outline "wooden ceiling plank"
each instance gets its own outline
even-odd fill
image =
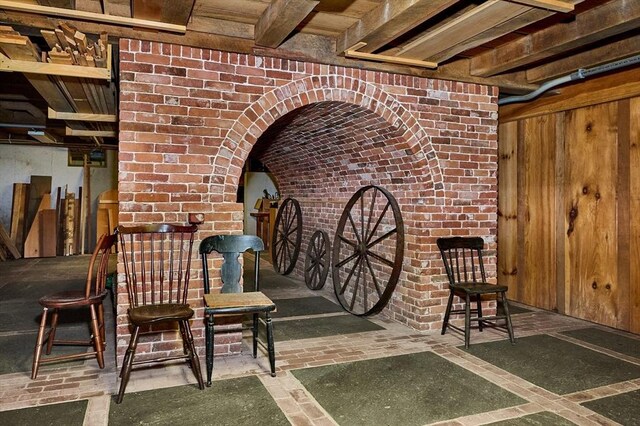
[[[606,38],[637,29],[640,24],[640,1],[613,0],[602,5],[577,15],[575,19],[569,23],[555,25],[505,44],[473,58],[471,64],[471,74],[483,77],[493,76],[573,49],[579,48]]]
[[[529,11],[529,7],[507,2],[500,0],[490,0],[465,13],[442,26],[421,36],[401,49],[396,56],[424,59],[429,59],[441,52],[462,43],[495,26],[510,20]]]
[[[160,21],[180,25],[187,25],[191,16],[195,0],[131,0],[132,14],[133,18],[155,21]]]
[[[567,13],[568,12],[572,12],[574,9],[574,5],[570,3],[565,1],[553,0],[514,0],[515,2],[532,6],[533,7],[540,8],[557,12]]]
[[[636,35],[629,38],[612,43],[567,57],[526,70],[527,80],[531,82],[541,82],[572,73],[579,69],[583,69],[593,67],[639,54],[640,54],[640,35]]]
[[[182,33],[186,33],[186,26],[138,19],[119,16],[99,14],[90,12],[86,12],[73,9],[66,9],[43,6],[7,0],[0,0],[0,9],[59,17],[65,17],[96,22],[108,23],[110,24],[152,29],[171,32]]]
[[[547,11],[535,8],[531,8],[530,10],[504,22],[494,26],[462,42],[445,49],[434,55],[429,59],[440,63],[448,60],[459,54],[518,30],[530,24],[546,18],[553,14]]]
[[[307,16],[320,1],[315,0],[275,0],[264,12],[255,25],[255,44],[276,49]]]
[[[336,52],[341,53],[359,42],[368,43],[361,52],[373,52],[380,48],[456,3],[458,0],[386,0],[364,16],[339,36],[336,43]]]
[[[245,39],[254,40],[255,36],[255,26],[251,24],[239,22],[227,21],[219,19],[202,16],[193,16],[187,26],[187,31],[204,32],[208,32],[212,34],[216,34]]]

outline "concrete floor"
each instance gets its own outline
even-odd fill
[[[307,367],[330,366],[354,361],[383,359],[389,357],[427,352],[435,355],[521,398],[523,402],[515,406],[451,418],[433,424],[467,425],[487,424],[505,420],[507,424],[554,424],[558,418],[544,415],[556,415],[569,422],[581,425],[620,424],[588,408],[589,402],[612,396],[637,394],[640,389],[640,378],[619,379],[612,383],[567,393],[554,393],[523,378],[521,374],[510,373],[508,367],[500,368],[462,349],[462,336],[452,331],[441,337],[439,332],[417,332],[378,315],[368,319],[382,328],[374,331],[276,342],[277,377],[273,378],[268,374],[268,361],[264,352],[253,360],[248,350],[239,355],[215,359],[214,380],[255,375],[261,382],[292,425],[334,425],[340,423],[309,389],[294,375],[293,370]],[[83,425],[108,425],[110,405],[118,383],[113,352],[107,354],[107,364],[104,370],[98,369],[94,358],[80,364],[43,367],[37,380],[31,380],[28,370],[0,375],[0,411],[4,411],[84,399],[89,400]],[[0,315],[15,311],[16,303],[23,304],[26,310],[37,307],[37,296],[31,301],[15,297],[15,286],[53,279],[73,279],[84,270],[88,257],[76,256],[71,258],[21,260],[0,263]],[[640,336],[627,334],[549,312],[529,308],[527,312],[513,315],[516,338],[525,342],[527,337],[543,335],[606,355],[627,366],[640,367],[640,356],[634,353],[626,354],[589,343],[563,333],[592,327],[640,344]],[[160,368],[133,371],[126,393],[196,383],[193,375],[184,363]],[[320,295],[335,301],[331,287],[313,293],[302,282],[278,276],[265,269],[261,289],[274,299],[316,296]],[[482,333],[472,332],[472,347],[483,342],[502,341],[507,338],[502,331],[487,329]],[[25,327],[30,330],[0,329],[0,337],[23,335],[25,339],[32,339],[33,327]],[[518,422],[535,413],[541,414],[536,423]],[[348,315],[344,313],[324,313],[312,318]],[[114,342],[113,329],[108,330],[108,342]],[[275,323],[288,321],[292,318],[278,318]]]

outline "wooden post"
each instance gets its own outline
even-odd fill
[[[64,255],[66,256],[74,254],[74,235],[75,229],[74,222],[76,206],[75,199],[75,193],[71,193],[67,192],[64,204],[65,217],[64,236]]]

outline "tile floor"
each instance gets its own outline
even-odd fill
[[[526,402],[517,406],[448,420],[437,424],[458,425],[477,425],[518,418],[536,413],[550,412],[579,425],[618,424],[580,404],[597,399],[640,390],[640,378],[563,395],[553,393],[478,358],[459,348],[463,337],[452,331],[443,336],[436,332],[420,333],[378,315],[369,319],[384,328],[376,331],[306,339],[276,342],[277,377],[273,378],[268,373],[268,361],[264,352],[255,361],[246,350],[240,355],[215,359],[214,380],[252,375],[259,378],[292,425],[333,425],[338,424],[289,371],[294,369],[430,351],[467,370],[523,398]],[[89,360],[81,367],[43,368],[37,380],[30,380],[28,371],[0,375],[0,411],[9,410],[87,398],[88,402],[84,425],[107,425],[111,395],[116,392],[117,374],[114,359],[108,356],[106,368],[99,371],[94,360]],[[640,358],[617,353],[572,337],[562,332],[590,327],[595,327],[640,341],[640,336],[627,334],[568,317],[535,309],[513,316],[516,339],[543,333],[611,356],[640,366]],[[133,371],[127,391],[131,392],[194,383],[193,375],[184,363],[163,368]],[[270,296],[274,298],[318,296],[335,299],[330,288],[315,292],[308,290],[302,282],[285,290],[275,288]],[[483,333],[472,333],[472,344],[505,339],[505,333],[487,328]],[[9,270],[0,265],[1,282],[21,274],[20,270],[35,270],[33,264],[23,269]],[[342,313],[326,313],[319,316],[347,315]],[[267,286],[263,285],[264,292],[269,293]],[[0,299],[0,304],[8,301]],[[291,320],[284,318],[275,321]]]

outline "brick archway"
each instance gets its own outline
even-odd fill
[[[224,171],[225,178],[224,187],[224,201],[233,202],[236,196],[236,190],[244,162],[258,139],[277,119],[298,108],[315,103],[332,101],[350,103],[368,110],[384,119],[389,125],[398,128],[404,128],[403,136],[407,145],[398,148],[407,150],[410,154],[427,159],[437,197],[444,197],[442,176],[437,155],[430,142],[424,143],[424,139],[428,140],[427,134],[415,118],[394,96],[371,84],[350,77],[338,76],[317,77],[312,75],[276,88],[264,95],[245,110],[230,130],[214,163]]]

